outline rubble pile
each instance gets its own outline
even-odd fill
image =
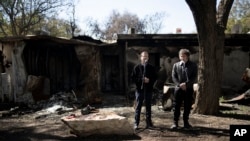
[[[63,114],[63,113],[75,110],[83,106],[83,103],[76,98],[74,94],[67,92],[59,92],[59,93],[52,95],[52,97],[47,100],[42,100],[34,103],[24,104],[17,104],[7,111],[2,113],[2,117],[18,115],[20,115],[37,112],[39,113],[37,118],[44,116],[45,114],[47,115],[53,113],[59,114]]]
[[[69,111],[80,107],[81,106],[82,106],[81,102],[77,100],[77,98],[71,93],[64,92],[60,92],[56,94],[55,94],[48,100],[44,100],[37,102],[34,104],[30,104],[29,107],[31,107],[33,109],[43,109],[51,113],[53,113],[59,111]]]

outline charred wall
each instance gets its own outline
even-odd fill
[[[28,37],[17,38],[19,37],[1,39],[1,43],[4,59],[3,63],[6,64],[4,70],[1,69],[0,83],[4,80],[9,83],[8,85],[0,87],[0,99],[10,101],[27,103],[47,99],[56,94],[63,92],[68,92],[87,103],[91,103],[98,98],[100,90],[100,55],[99,48],[97,44],[72,39],[72,40],[47,36],[33,36],[29,37]],[[2,92],[6,90],[6,94]],[[3,98],[7,95],[7,99]]]
[[[50,80],[50,92],[51,94],[56,93],[60,91],[71,91],[71,90],[76,88],[78,83],[79,83],[80,67],[80,62],[77,57],[75,51],[74,46],[70,45],[67,45],[52,43],[44,41],[37,41],[33,42],[28,42],[25,47],[23,51],[23,57],[26,68],[28,75],[43,76],[48,77]]]
[[[124,58],[125,52],[124,54],[123,48],[120,47],[115,44],[111,44],[111,45],[102,46],[101,49],[101,89],[103,93],[107,92],[124,93],[125,88],[124,85],[124,75],[125,67]]]
[[[100,100],[98,99],[100,92],[100,74],[101,70],[100,55],[99,47],[91,45],[87,45],[83,46],[75,46],[76,53],[77,57],[79,60],[81,65],[80,66],[80,70],[79,79],[80,81],[76,91],[77,96],[83,98],[90,103],[93,102],[97,102]]]
[[[180,47],[168,47],[164,46],[155,48],[151,47],[129,46],[127,50],[127,57],[128,79],[128,86],[133,89],[133,84],[130,80],[130,75],[134,66],[139,63],[139,55],[142,50],[146,50],[149,51],[149,56],[151,60],[150,62],[156,67],[158,75],[156,86],[159,89],[161,89],[163,85],[169,83],[173,83],[171,77],[171,73],[173,64],[179,60],[178,56],[178,52],[180,48],[186,48],[190,49],[191,53],[190,59],[198,64],[199,59],[198,56],[198,46]],[[235,91],[241,90],[245,84],[241,79],[243,73],[248,66],[249,68],[250,58],[249,50],[246,49],[246,47],[238,46],[230,47],[226,46],[225,48],[223,68],[223,73],[222,88],[231,89]]]

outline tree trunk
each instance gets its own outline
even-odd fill
[[[209,30],[211,31],[207,32],[201,32],[199,40],[200,44],[199,53],[199,62],[198,81],[199,87],[193,112],[197,113],[202,114],[214,115],[218,113],[219,109],[219,98],[221,94],[221,84],[222,80],[223,64],[223,60],[224,52],[223,54],[224,40],[224,36],[226,35],[218,35],[216,31]],[[207,34],[214,35],[207,38]]]
[[[197,29],[198,33],[199,47],[198,84],[199,86],[193,111],[193,113],[196,113],[208,115],[216,115],[219,111],[219,98],[221,94],[221,87],[223,67],[224,53],[224,42],[225,34],[224,32],[227,21],[228,15],[232,5],[233,0],[221,0],[220,7],[219,5],[218,13],[216,13],[216,1],[206,0],[201,1],[199,0],[186,0],[186,1],[190,8],[193,14]]]

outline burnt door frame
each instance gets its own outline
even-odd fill
[[[102,58],[102,66],[101,83],[101,90],[104,92],[120,92],[122,90],[121,83],[122,83],[121,81],[120,56],[118,55],[103,55]]]

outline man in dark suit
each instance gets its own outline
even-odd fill
[[[172,71],[172,79],[176,86],[174,92],[173,110],[174,112],[174,123],[171,127],[171,129],[175,129],[178,128],[178,122],[180,115],[180,110],[183,100],[184,102],[184,110],[183,114],[184,128],[189,128],[193,127],[189,124],[189,116],[191,109],[193,97],[194,90],[193,89],[193,84],[195,83],[197,75],[197,65],[189,60],[190,53],[189,50],[185,49],[181,49],[179,52],[179,57],[180,61],[174,64]]]
[[[136,85],[136,90],[135,95],[136,99],[135,118],[134,128],[135,130],[138,129],[139,124],[140,120],[140,115],[143,102],[145,99],[146,115],[146,128],[152,127],[153,126],[151,118],[151,108],[152,94],[154,82],[156,81],[156,74],[155,69],[152,65],[148,63],[149,57],[149,56],[148,52],[144,51],[140,54],[140,64],[136,65],[133,70],[132,75],[132,79],[133,81]]]

